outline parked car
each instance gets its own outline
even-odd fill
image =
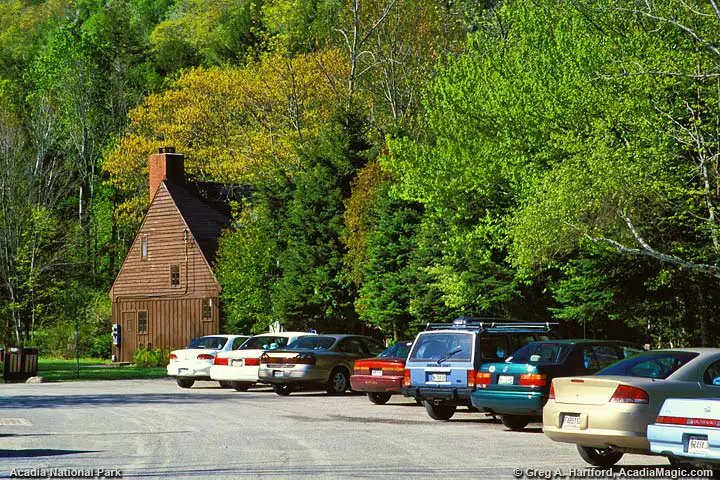
[[[183,388],[191,388],[196,380],[211,380],[210,370],[217,352],[230,350],[239,348],[249,337],[241,335],[211,335],[193,339],[185,349],[171,351],[169,358],[169,363],[167,367],[167,374],[176,378],[177,384]]]
[[[595,466],[608,467],[618,462],[624,453],[651,454],[650,447],[646,434],[648,426],[655,421],[663,403],[669,397],[689,398],[706,397],[720,397],[720,386],[706,382],[710,374],[720,368],[720,349],[706,348],[687,348],[649,351],[620,361],[590,376],[566,378],[555,378],[552,382],[549,398],[543,410],[543,430],[548,437],[555,441],[576,444],[581,457],[587,462]]]
[[[511,430],[522,430],[530,421],[538,421],[542,419],[542,409],[547,400],[552,379],[558,377],[592,374],[621,359],[643,352],[641,347],[625,342],[605,340],[574,339],[570,340],[555,340],[529,343],[513,353],[502,363],[489,363],[481,365],[476,377],[476,389],[471,395],[472,405],[479,409],[492,414],[499,414],[504,425]]]
[[[716,470],[720,469],[720,399],[715,398],[689,399],[670,398],[666,399],[654,424],[648,426],[647,434],[651,452],[667,456],[671,463],[679,463],[684,462],[709,464]],[[714,386],[720,384],[720,368],[709,376],[703,382],[711,381]]]
[[[430,324],[427,330],[419,333],[414,343],[405,366],[402,393],[422,402],[430,417],[437,420],[448,420],[453,416],[458,406],[472,407],[470,394],[476,389],[476,374],[482,363],[503,361],[507,354],[532,341],[549,340],[551,324],[487,321],[459,318],[451,324]]]
[[[245,391],[253,385],[258,382],[258,373],[260,362],[260,357],[263,352],[285,348],[290,343],[299,338],[313,334],[306,332],[281,332],[277,333],[264,333],[251,337],[236,350],[222,351],[216,355],[210,371],[210,379],[226,382],[237,391]]]
[[[398,395],[401,391],[405,365],[413,340],[404,340],[396,343],[381,353],[377,357],[357,360],[354,365],[354,373],[350,378],[351,388],[356,391],[366,392],[369,400],[375,404],[386,404],[394,393]]]
[[[355,360],[370,355],[376,355],[385,349],[380,343],[368,337],[353,335],[338,334],[336,335],[324,335],[308,336],[297,339],[282,350],[266,351],[260,357],[259,381],[271,384],[274,391],[280,395],[288,395],[298,387],[310,387],[315,386],[325,388],[329,394],[341,394],[350,387],[349,378]]]

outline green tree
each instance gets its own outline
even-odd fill
[[[278,262],[282,273],[273,286],[272,297],[275,314],[297,328],[316,328],[323,331],[345,331],[355,328],[356,315],[353,308],[354,295],[350,281],[343,273],[343,257],[345,249],[341,239],[345,229],[343,219],[344,201],[350,194],[350,183],[356,172],[367,160],[370,146],[365,139],[365,126],[362,118],[353,112],[340,114],[333,126],[322,134],[316,143],[301,153],[305,169],[292,178],[292,192],[289,198],[279,234],[281,241]]]

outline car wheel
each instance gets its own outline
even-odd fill
[[[478,413],[480,410],[478,408],[471,405],[467,406],[468,411],[472,413]]]
[[[228,381],[219,381],[220,387],[224,389],[233,387],[232,386],[232,382]]]
[[[580,455],[586,462],[594,466],[601,467],[610,467],[614,465],[623,457],[623,453],[615,451],[610,449],[602,448],[588,447],[577,445],[577,448]]]
[[[272,384],[273,391],[277,394],[279,395],[286,396],[290,395],[294,389],[294,387],[290,385],[282,384]]]
[[[232,381],[234,382],[230,382],[232,387],[233,388],[237,391],[240,392],[244,392],[248,390],[252,385],[252,383],[244,382]]]
[[[504,426],[511,430],[520,431],[524,429],[530,421],[526,417],[518,415],[501,415],[501,421]]]
[[[430,417],[436,420],[449,420],[454,414],[456,410],[456,406],[452,405],[436,405],[427,401],[423,401],[423,404],[427,412]]]
[[[388,402],[392,395],[388,393],[376,392],[367,393],[368,398],[373,404],[382,405]]]
[[[195,380],[191,378],[177,378],[176,381],[178,385],[182,388],[190,388],[194,385]]]
[[[347,389],[349,385],[349,376],[345,369],[341,368],[335,368],[331,373],[327,388],[328,394],[334,395],[338,395],[344,393]]]

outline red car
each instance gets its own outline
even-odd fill
[[[373,404],[386,404],[393,394],[400,394],[404,375],[404,369],[408,354],[413,342],[405,340],[397,343],[390,347],[374,358],[357,360],[354,365],[354,374],[349,378],[353,390],[366,392],[369,399]]]

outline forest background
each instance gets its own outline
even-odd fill
[[[147,157],[159,147],[169,145],[184,153],[189,179],[247,185],[254,193],[250,202],[234,206],[233,228],[224,233],[215,268],[222,287],[223,331],[258,333],[277,320],[292,329],[370,333],[390,340],[410,337],[428,321],[445,321],[461,315],[561,322],[567,335],[630,339],[655,346],[718,345],[720,264],[720,9],[714,0],[98,0],[4,0],[0,10],[0,344],[38,345],[44,355],[69,355],[79,326],[82,356],[110,356],[110,306],[108,291],[148,207]]]

